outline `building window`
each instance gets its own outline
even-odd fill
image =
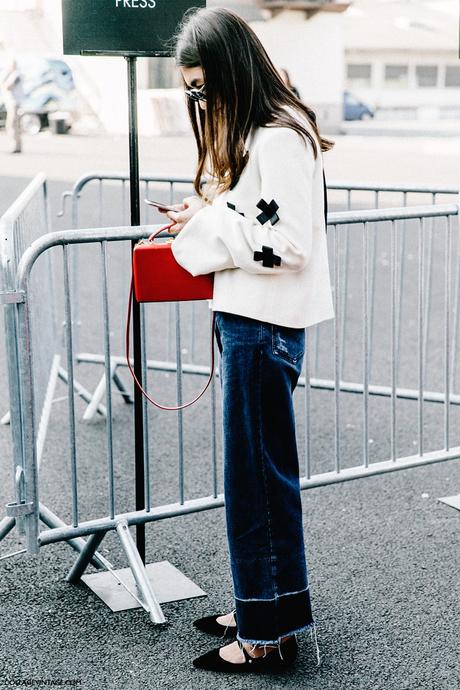
[[[347,85],[352,88],[371,88],[371,64],[347,64]]]
[[[431,87],[436,87],[438,82],[438,67],[433,65],[416,65],[416,82],[417,86],[422,88]]]
[[[408,88],[408,65],[394,65],[385,65],[385,85],[390,88]]]
[[[445,81],[445,87],[455,87],[460,88],[460,66],[456,65],[452,66],[446,66]]]

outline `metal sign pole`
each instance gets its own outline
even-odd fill
[[[140,226],[140,191],[139,168],[138,124],[137,107],[137,92],[136,57],[126,57],[128,81],[129,117],[129,147],[130,169],[130,202],[131,226]],[[145,506],[144,467],[144,446],[143,409],[142,394],[137,386],[134,386],[134,428],[135,450],[135,496],[136,510],[143,510]],[[133,298],[132,326],[133,332],[133,348],[134,370],[137,378],[142,384],[141,318],[140,304]],[[142,561],[145,565],[145,524],[137,524],[136,529],[136,544]],[[132,242],[132,251],[136,243]]]
[[[116,56],[125,58],[127,66],[129,110],[130,203],[132,227],[140,226],[140,185],[137,98],[137,57],[171,57],[171,49],[166,46],[189,7],[206,7],[206,0],[167,0],[142,2],[110,0],[62,0],[63,33],[64,55]],[[131,535],[128,522],[122,518],[117,519],[116,529],[130,568],[82,576],[100,542],[100,538],[94,534],[89,538],[68,578],[72,582],[82,579],[112,610],[124,610],[141,605],[148,611],[153,623],[165,622],[160,603],[207,595],[169,563],[164,561],[145,566],[145,523],[136,524],[136,543]],[[144,444],[143,397],[136,385],[134,391],[135,491],[136,512],[143,513],[147,489],[145,485],[147,453]],[[142,372],[141,306],[134,298],[132,326],[134,370],[138,380],[142,382]],[[0,537],[11,529],[11,523],[0,524]],[[136,594],[132,590],[132,585],[136,585]]]

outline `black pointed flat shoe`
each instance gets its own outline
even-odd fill
[[[227,626],[218,623],[216,619],[222,614],[218,614],[216,615],[208,616],[195,620],[192,624],[200,631],[222,638],[235,638],[237,631],[237,625]],[[236,621],[236,614],[234,613],[235,623]]]
[[[254,658],[249,655],[243,645],[239,645],[244,654],[245,659],[245,663],[234,663],[224,660],[219,653],[220,648],[214,649],[198,657],[193,660],[193,666],[198,669],[209,670],[218,672],[243,673],[251,672],[256,673],[275,673],[283,671],[295,661],[297,655],[298,647],[297,641],[295,635],[281,644],[281,655],[279,649],[274,649],[265,656]]]

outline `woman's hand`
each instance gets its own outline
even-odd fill
[[[176,210],[172,211],[163,211],[174,224],[169,228],[168,232],[172,234],[178,234],[183,229],[186,224],[195,214],[198,211],[205,206],[205,202],[200,198],[196,196],[185,197],[182,204],[173,205]]]

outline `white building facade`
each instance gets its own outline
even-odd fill
[[[428,0],[404,0],[377,3],[372,0],[356,0],[344,18],[346,67],[346,86],[349,91],[377,109],[377,117],[388,118],[398,117],[427,119],[444,118],[456,118],[460,116],[460,67],[458,37],[458,3],[454,0],[439,0],[435,2]]]

